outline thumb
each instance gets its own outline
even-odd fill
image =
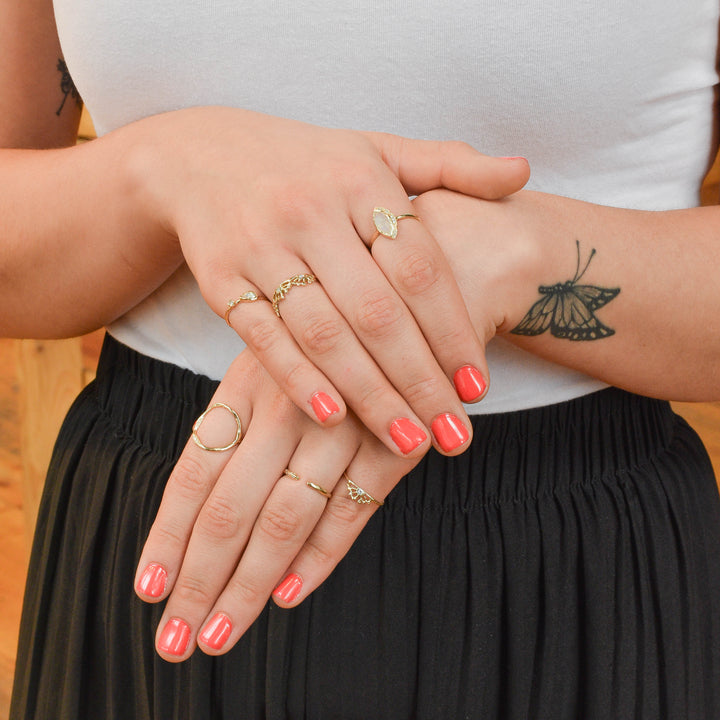
[[[410,195],[416,195],[438,188],[444,188],[477,198],[490,200],[502,198],[519,190],[526,184],[530,176],[530,166],[525,158],[498,158],[482,154],[466,143],[459,141],[435,141],[410,139],[386,133],[366,133],[380,153],[384,161],[395,174]]]

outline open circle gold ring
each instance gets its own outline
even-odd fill
[[[312,274],[299,274],[291,277],[280,284],[274,292],[272,302],[273,309],[278,318],[281,318],[279,304],[293,287],[300,287],[310,285],[318,279]]]
[[[232,327],[229,319],[231,311],[239,304],[253,302],[261,299],[265,299],[263,296],[253,291],[248,291],[236,299],[228,301],[226,310],[224,316],[224,318],[228,326]]]
[[[242,425],[240,417],[234,410],[224,403],[216,402],[210,406],[198,417],[193,426],[192,431],[192,437],[195,443],[203,450],[214,452],[222,452],[231,449],[239,444],[242,436]],[[224,446],[209,446],[203,443],[200,438],[198,432],[203,421],[208,414],[213,410],[218,408],[223,409],[231,414],[236,424],[236,431],[234,439],[228,444]]]
[[[317,492],[327,498],[331,498],[332,494],[316,483],[310,481],[306,481],[306,485],[313,490]],[[302,480],[300,476],[295,473],[288,468],[283,471],[283,475],[290,478],[298,481]]]
[[[375,207],[373,211],[373,220],[376,230],[369,243],[370,247],[380,235],[390,239],[396,239],[398,234],[398,224],[401,219],[411,219],[420,220],[419,216],[409,213],[396,215],[386,208],[380,207]]]
[[[343,473],[343,478],[345,479],[349,497],[354,501],[360,504],[367,504],[374,503],[381,507],[384,503],[384,502],[375,498],[357,485],[350,479],[346,473]]]

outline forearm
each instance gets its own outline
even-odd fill
[[[445,244],[478,331],[488,338],[497,333],[530,352],[624,388],[658,397],[681,400],[710,400],[720,398],[720,282],[717,271],[720,264],[720,207],[661,212],[645,212],[610,208],[539,193],[523,192],[501,203],[486,203],[482,222],[476,221],[474,247],[454,241]],[[579,332],[559,332],[576,339],[553,336],[550,318],[538,335],[515,334],[532,324],[527,313],[540,301],[549,298],[551,286],[573,280],[578,264],[576,240],[579,246],[581,272],[594,248],[595,253],[584,275],[575,284],[576,288],[590,286],[619,291],[591,313],[595,318]],[[586,330],[596,322],[614,332],[593,333]],[[543,326],[536,318],[535,330]]]
[[[0,322],[0,336],[59,337],[81,333],[112,321],[155,289],[179,266],[182,256],[177,240],[157,225],[144,210],[144,203],[125,161],[122,137],[108,137],[77,147],[54,150],[0,150]]]

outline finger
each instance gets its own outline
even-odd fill
[[[171,595],[166,612],[167,618],[183,617],[192,629],[207,619],[198,633],[198,642],[202,649],[213,654],[225,652],[253,621],[265,605],[282,572],[292,560],[323,512],[330,492],[339,475],[357,450],[357,430],[349,421],[338,427],[325,430],[313,428],[304,435],[288,464],[289,469],[274,480],[272,490],[258,514],[250,539],[237,562],[240,552],[233,555],[232,548],[207,545],[199,548],[191,542],[181,575],[195,576],[194,583],[202,583],[206,597],[217,597],[215,604],[197,603],[189,606]],[[245,483],[236,482],[237,494],[236,503],[245,503],[242,496]],[[209,566],[206,557],[216,558]]]
[[[304,418],[286,397],[283,408],[279,408],[280,400],[266,402],[256,411],[245,438],[223,470],[199,511],[182,554],[171,562],[178,564],[177,578],[169,593],[167,603],[156,633],[156,649],[161,656],[172,662],[183,660],[193,652],[197,629],[231,575],[246,545],[257,516],[296,446],[300,433],[298,419]],[[283,432],[277,431],[282,424]]]
[[[417,355],[423,358],[427,374],[433,373],[440,382],[447,382],[429,350],[413,318],[389,285],[345,218],[345,232],[351,239],[328,244],[348,249],[340,266],[332,264],[337,250],[325,252],[320,262],[323,272],[318,281],[290,289],[278,306],[284,323],[295,337],[304,354],[328,376],[365,425],[394,453],[415,456],[423,455],[429,446],[429,434],[422,420],[396,387],[395,381],[403,374],[403,362],[398,357],[398,347],[419,347]],[[397,331],[392,337],[384,332],[382,343],[366,345],[338,307],[352,315],[355,302],[342,282],[336,267],[351,266],[354,274],[359,273],[391,298],[397,315],[392,329]],[[259,358],[273,376],[283,378],[278,365],[282,357],[265,355]],[[299,274],[310,273],[308,266],[298,266],[298,259],[288,255],[285,265],[299,269]],[[333,278],[332,299],[327,294],[321,278],[326,275]],[[363,265],[362,270],[356,265],[355,256]],[[445,394],[453,396],[452,387]],[[426,417],[432,414],[424,408]],[[324,265],[330,265],[326,274]]]
[[[530,176],[529,164],[524,157],[498,158],[484,155],[465,143],[458,141],[436,141],[407,139],[396,135],[377,133],[367,133],[380,152],[384,161],[397,176],[409,195],[417,195],[430,190],[442,187],[483,199],[499,199],[520,190],[527,182]]]
[[[467,447],[471,437],[471,425],[461,401],[449,378],[460,368],[468,365],[485,367],[484,354],[473,329],[449,268],[431,299],[413,298],[415,317],[362,243],[328,244],[316,270],[341,313],[348,318],[356,335],[381,368],[394,387],[425,426],[431,428],[433,443],[439,452],[450,456],[460,453]],[[342,378],[333,378],[350,406],[366,425],[371,402],[378,402],[377,388],[371,386],[369,395],[358,395],[358,384],[347,387],[341,386]],[[334,270],[343,261],[355,269],[351,275],[341,275]],[[441,296],[440,290],[447,289],[458,292],[452,303]],[[415,219],[400,220],[402,234],[408,225],[421,225]],[[432,304],[439,301],[445,302],[445,306]],[[438,355],[443,361],[438,365]]]
[[[135,591],[145,601],[156,602],[164,598],[174,585],[194,522],[218,478],[237,450],[236,441],[241,441],[242,429],[247,427],[251,417],[250,402],[222,386],[215,394],[204,417],[198,418],[191,438],[187,443],[167,482],[159,510],[146,541],[136,570]],[[238,372],[240,364],[236,363],[228,373],[231,377]],[[213,451],[206,448],[228,448],[220,451]],[[228,410],[214,405],[222,402]]]
[[[376,238],[371,246],[372,256],[415,317],[436,359],[448,377],[452,379],[460,399],[467,404],[479,401],[487,390],[489,373],[486,360],[484,344],[476,333],[457,283],[446,257],[423,223],[421,218],[407,217],[395,222],[397,237],[390,238],[377,232],[375,223],[368,218],[357,218],[361,234],[367,237],[371,230]],[[387,224],[387,215],[394,221],[394,215],[376,208],[372,217]],[[403,214],[413,214],[412,205],[403,203],[403,198],[397,198]]]
[[[282,607],[296,606],[324,582],[348,551],[374,513],[382,510],[380,504],[403,476],[407,474],[418,462],[391,456],[375,439],[363,443],[347,469],[345,475],[337,485],[318,523],[290,565],[273,593],[273,600]]]
[[[341,394],[327,377],[304,354],[288,330],[286,325],[279,321],[270,301],[257,287],[235,275],[231,279],[223,280],[212,285],[212,298],[206,298],[213,309],[219,314],[222,307],[222,297],[231,297],[224,305],[224,316],[227,323],[235,330],[295,404],[317,423],[331,426],[341,422],[347,410]],[[237,295],[230,295],[232,289]]]

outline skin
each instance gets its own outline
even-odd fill
[[[289,574],[302,578],[300,593],[284,607],[302,602],[331,572],[378,506],[351,502],[340,479],[343,472],[380,500],[429,448],[429,440],[403,458],[387,435],[388,421],[402,413],[426,429],[438,412],[451,411],[467,424],[448,379],[460,365],[471,363],[487,376],[483,347],[496,333],[534,353],[636,392],[682,400],[712,400],[720,397],[717,262],[718,208],[652,213],[601,207],[540,193],[521,192],[496,203],[466,196],[497,198],[519,189],[528,177],[524,161],[494,161],[476,155],[463,145],[420,147],[390,136],[326,131],[240,111],[202,108],[147,119],[78,149],[0,151],[0,217],[5,224],[0,247],[0,331],[8,335],[60,336],[88,330],[118,317],[162,283],[184,260],[190,265],[210,306],[220,315],[238,287],[254,287],[268,295],[283,277],[310,269],[321,281],[283,300],[284,324],[270,325],[269,303],[252,303],[234,324],[251,346],[230,368],[215,397],[239,411],[246,433],[241,445],[225,453],[207,453],[190,441],[168,483],[163,503],[140,559],[136,581],[151,562],[164,567],[168,578],[161,593],[147,601],[168,600],[157,637],[171,618],[182,618],[190,632],[181,653],[158,652],[171,662],[186,659],[197,646],[214,655],[228,650],[261,610],[276,585]],[[50,148],[73,143],[78,110],[68,101],[59,118],[54,114],[62,99],[56,65],[60,56],[48,2],[0,3],[0,46],[12,48],[0,71],[0,97],[13,99],[13,111],[0,119],[0,137],[5,148]],[[600,341],[575,343],[544,335],[525,337],[510,334],[539,297],[537,288],[573,278],[576,242],[598,251],[581,282],[622,289],[620,295],[597,313],[616,334]],[[391,317],[343,305],[338,288],[346,282],[339,259],[329,251],[328,226],[343,234],[343,247],[364,272],[351,298],[371,287]],[[269,147],[280,148],[250,206],[272,224],[263,239],[254,238],[241,211],[229,221],[221,210],[232,204],[260,167],[251,159]],[[397,212],[416,212],[424,221],[401,223],[402,243],[375,242],[370,255],[362,245],[373,233],[368,211],[380,196]],[[305,180],[308,159],[288,138],[298,131],[308,143],[335,148],[312,183],[300,189],[286,178],[288,164]],[[335,397],[341,410],[322,428],[308,408],[308,398],[319,389]],[[197,639],[219,611],[231,619],[231,634],[219,649]],[[388,350],[399,339],[421,359],[405,380]],[[209,443],[220,442],[234,424],[218,413],[201,428]],[[344,382],[334,368],[352,361],[365,376],[364,389]],[[281,473],[286,467],[333,493],[330,500]],[[362,173],[329,204],[327,189],[338,177],[357,176]],[[432,324],[430,308],[446,307],[449,321]],[[264,257],[263,269],[255,274],[245,258]],[[207,172],[207,158],[217,158],[218,176]],[[326,217],[313,227],[319,197]],[[314,328],[332,328],[330,344]],[[243,237],[246,253],[238,252],[237,237]],[[366,400],[386,396],[378,408]],[[411,207],[406,194],[419,194]]]

